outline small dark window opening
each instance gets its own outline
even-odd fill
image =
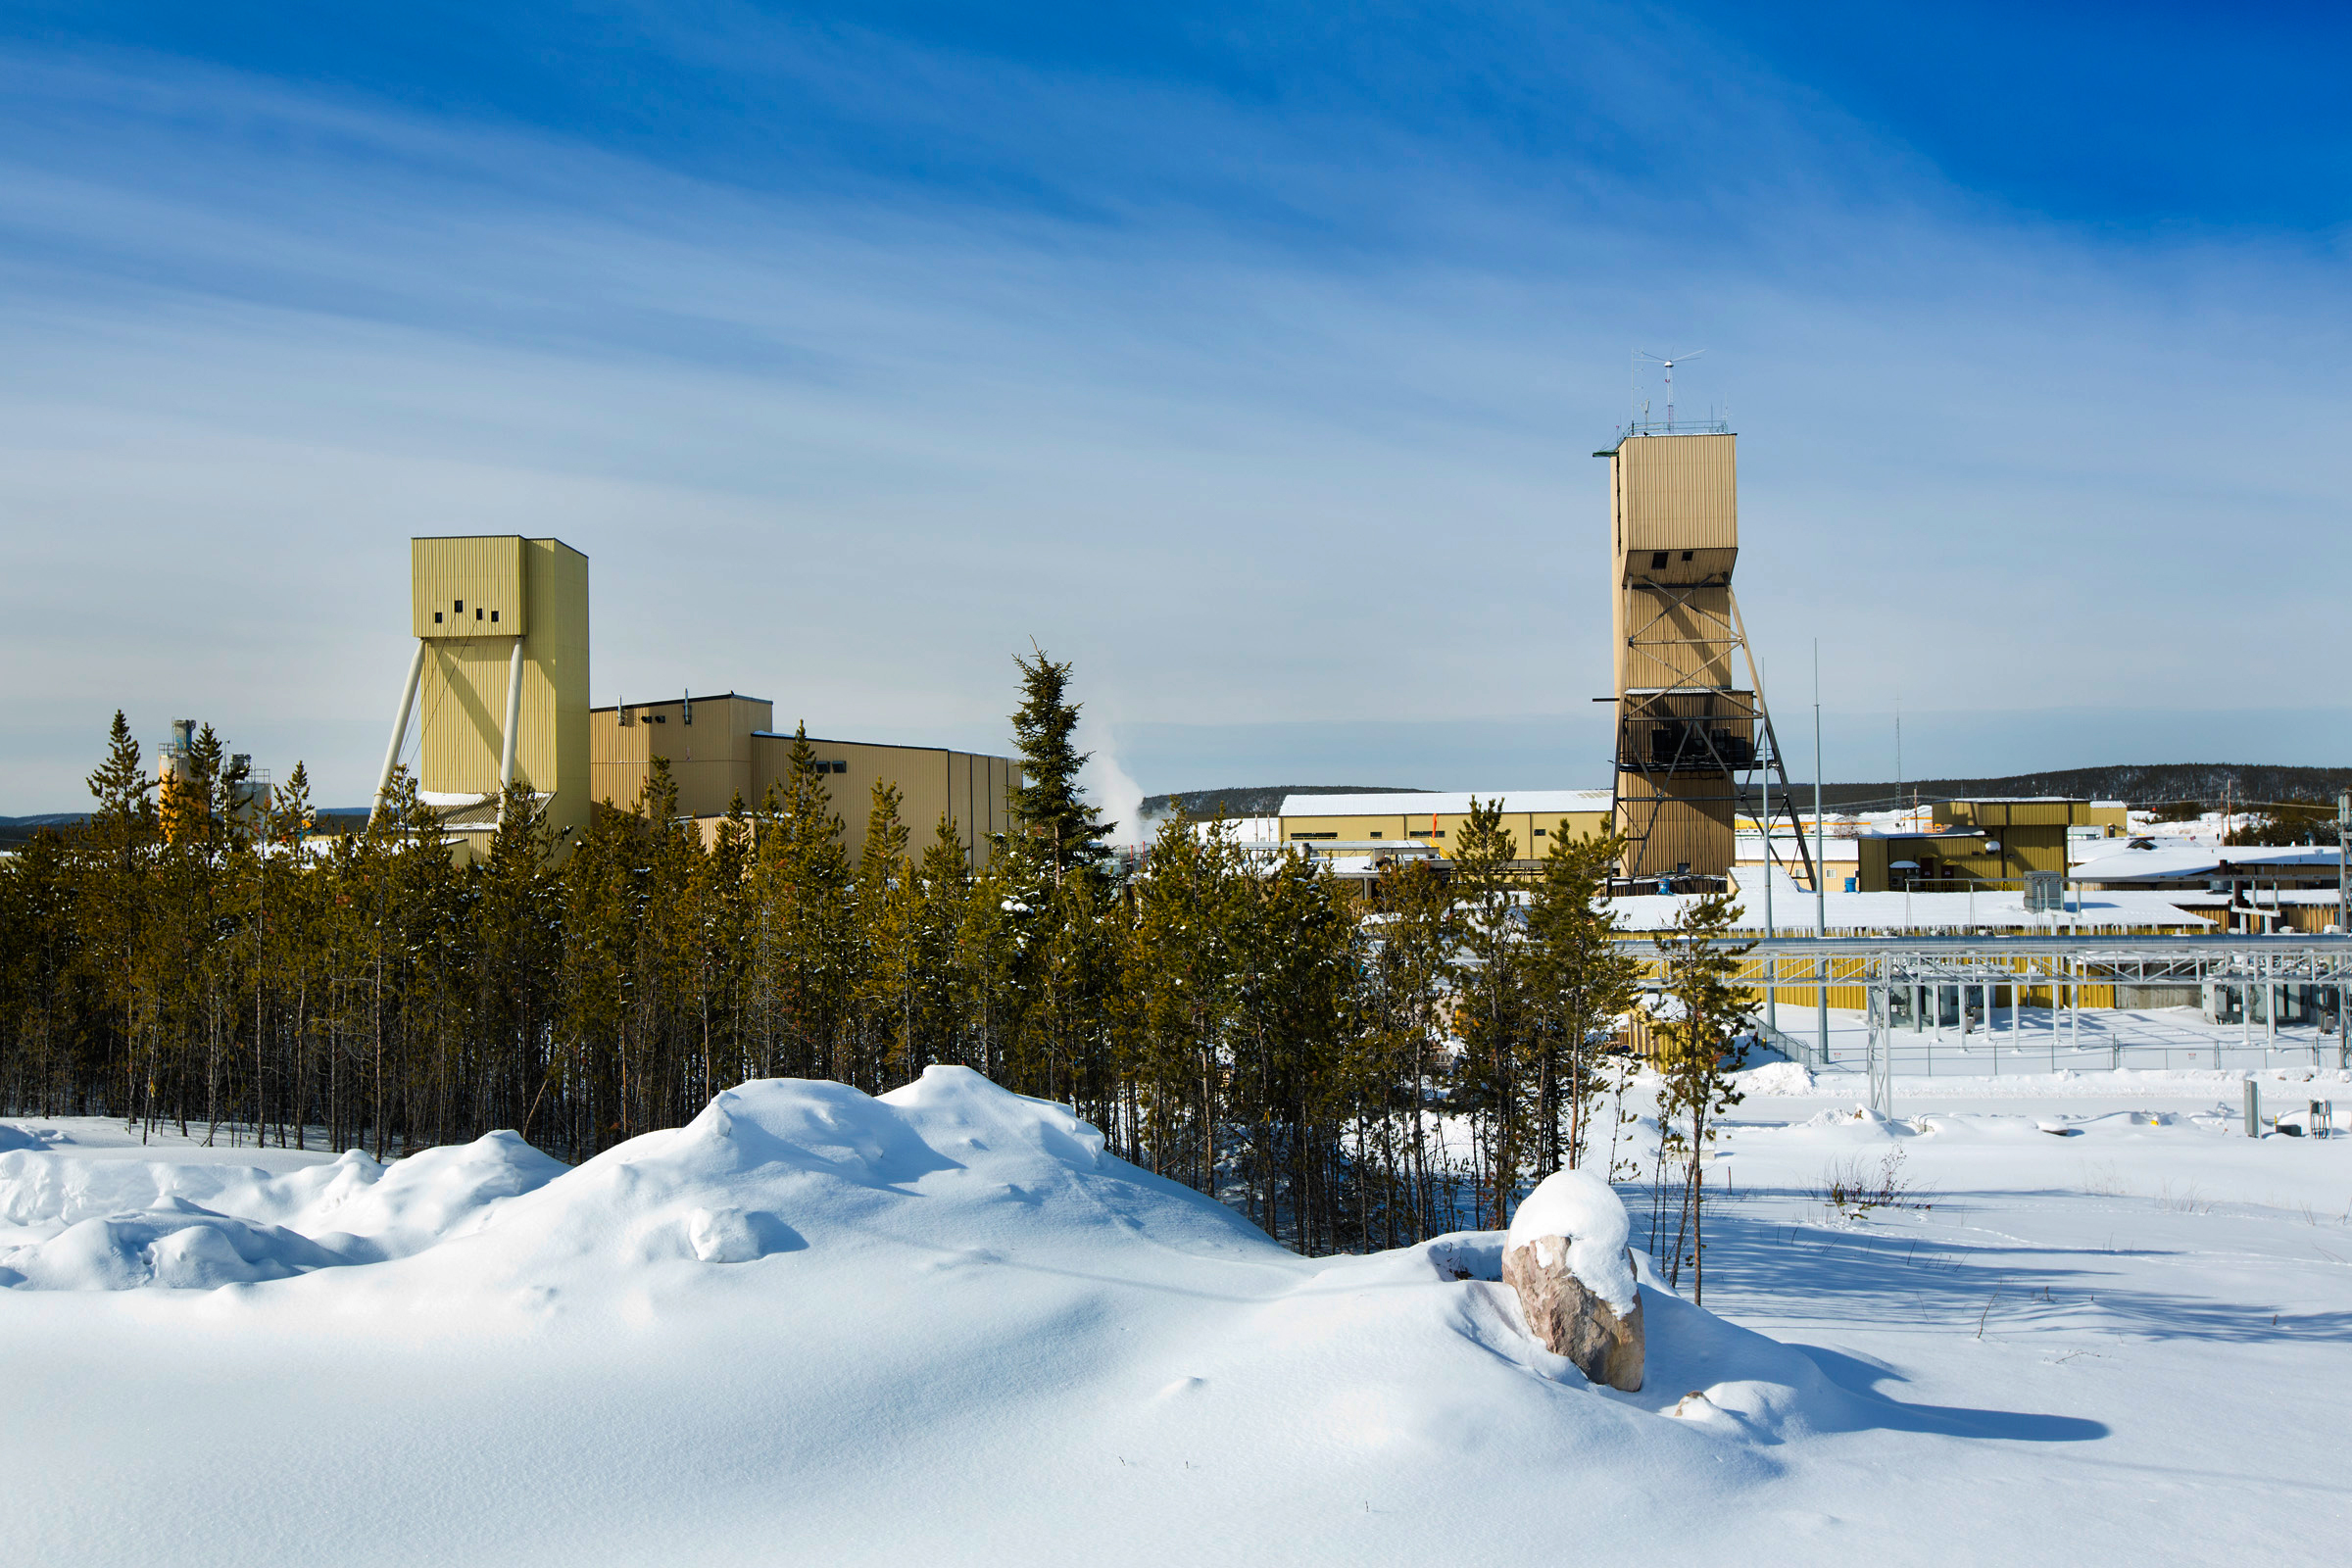
[[[1668,564],[1670,553],[1663,551],[1657,551],[1652,554],[1651,564],[1652,569],[1664,568]]]
[[[475,617],[478,622],[484,618],[484,612],[478,607],[474,612]]]
[[[443,612],[433,612],[433,619],[434,623],[438,624],[443,622],[444,618]]]
[[[493,623],[497,623],[500,618],[500,612],[495,610],[490,612],[489,619]]]
[[[839,774],[846,774],[850,768],[846,760],[832,761],[831,767],[832,772]]]
[[[1531,830],[1533,837],[1545,837],[1546,829],[1538,827]]]
[[[1693,552],[1689,550],[1681,552],[1681,561],[1687,563],[1691,562],[1693,558]]]
[[[655,722],[660,723],[666,723],[666,714],[657,714],[655,717]]]
[[[1383,832],[1379,830],[1374,830],[1370,832],[1369,837],[1375,840],[1383,838]]]
[[[454,612],[462,614],[466,609],[463,600],[454,601]]]

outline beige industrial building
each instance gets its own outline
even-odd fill
[[[1930,832],[1865,832],[1857,836],[1858,891],[1868,893],[1913,888],[1923,891],[1966,891],[1969,887],[2022,889],[2028,872],[2067,872],[2070,839],[2083,826],[2119,833],[2126,829],[2127,810],[2118,803],[2095,803],[2082,798],[2034,798],[1964,800],[1936,803]]]
[[[1554,790],[1453,794],[1417,792],[1353,795],[1294,795],[1285,798],[1279,813],[1281,839],[1323,855],[1374,855],[1400,845],[1417,846],[1446,857],[1468,818],[1472,801],[1500,803],[1503,827],[1513,835],[1521,858],[1540,858],[1563,826],[1571,836],[1606,836],[1612,796],[1608,791]]]
[[[1739,549],[1735,436],[1720,425],[1675,431],[1670,424],[1661,430],[1639,426],[1600,456],[1609,459],[1616,752],[1615,821],[1627,844],[1619,874],[1633,882],[1681,877],[1720,882],[1732,869],[1739,777],[1756,765],[1759,701],[1739,679],[1745,642],[1731,585]]]
[[[415,649],[377,787],[374,808],[380,811],[413,726],[418,736],[417,790],[466,854],[485,844],[497,827],[504,787],[516,782],[534,792],[560,841],[584,829],[597,805],[634,806],[653,757],[667,758],[678,786],[678,813],[707,820],[723,815],[737,798],[756,810],[786,768],[791,737],[773,733],[771,704],[736,695],[590,710],[589,566],[586,556],[555,539],[464,535],[412,540],[412,631]],[[926,748],[823,740],[815,744],[852,854],[862,847],[870,790],[876,782],[897,785],[916,848],[927,842],[943,811],[977,865],[986,863],[990,835],[1005,831],[1007,794],[1020,780],[1010,760]]]
[[[655,758],[665,759],[678,791],[677,811],[711,830],[738,800],[748,810],[759,810],[772,787],[788,781],[794,736],[774,729],[772,702],[733,693],[603,708],[590,710],[592,794],[595,801],[625,808],[636,803]],[[993,836],[1008,830],[1007,799],[1022,777],[1019,764],[1008,759],[942,749],[808,738],[853,857],[862,852],[873,786],[880,783],[900,790],[899,815],[910,829],[910,853],[920,854],[946,815],[974,868],[986,867]]]

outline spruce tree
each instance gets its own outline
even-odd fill
[[[1511,865],[1517,851],[1514,835],[1501,826],[1500,800],[1481,803],[1474,797],[1450,857],[1457,902],[1463,913],[1464,963],[1459,974],[1456,1019],[1464,1044],[1464,1087],[1485,1136],[1484,1174],[1488,1221],[1494,1229],[1506,1228],[1521,1170],[1528,1161],[1523,1111],[1524,1066],[1531,1035]]]
[[[1057,887],[1072,867],[1091,866],[1102,859],[1107,829],[1081,791],[1077,778],[1091,755],[1076,750],[1074,737],[1082,706],[1069,700],[1070,662],[1053,662],[1043,651],[1034,649],[1035,661],[1014,657],[1021,673],[1023,701],[1012,716],[1016,748],[1022,760],[1023,782],[1011,793],[1011,814],[1024,841],[1024,850],[1048,871],[1048,880]]]
[[[1744,1019],[1737,977],[1741,960],[1753,945],[1727,941],[1740,908],[1729,892],[1700,896],[1683,906],[1674,925],[1655,939],[1661,957],[1670,1016],[1663,1021],[1657,1064],[1660,1076],[1661,1159],[1676,1159],[1679,1192],[1674,1242],[1667,1260],[1668,1283],[1678,1285],[1683,1260],[1689,1258],[1693,1276],[1693,1300],[1703,1299],[1704,1160],[1716,1135],[1717,1117],[1743,1099],[1730,1078],[1729,1043]]]
[[[1604,1029],[1631,1006],[1641,965],[1618,946],[1616,922],[1605,902],[1606,883],[1624,844],[1616,836],[1571,836],[1564,818],[1553,833],[1527,910],[1528,971],[1536,1036],[1536,1130],[1540,1141],[1534,1173],[1539,1179],[1559,1168],[1580,1166],[1592,1138],[1594,1109],[1609,1084],[1599,1038]]]

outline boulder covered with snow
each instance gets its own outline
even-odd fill
[[[1603,1180],[1579,1170],[1563,1170],[1544,1179],[1519,1207],[1503,1246],[1501,1280],[1516,1293],[1530,1330],[1550,1350],[1571,1360],[1592,1383],[1634,1393],[1642,1387],[1644,1348],[1639,1290],[1629,1250],[1629,1221],[1622,1202]]]

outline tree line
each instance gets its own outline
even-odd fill
[[[1558,832],[1531,878],[1494,803],[1476,808],[1446,863],[1387,866],[1369,885],[1340,881],[1309,859],[1244,846],[1219,824],[1167,820],[1139,868],[1120,868],[1082,788],[1069,664],[1021,659],[1022,703],[1012,718],[1024,773],[985,867],[970,865],[953,821],[906,823],[894,789],[875,787],[856,858],[812,750],[796,740],[787,775],[755,807],[739,801],[712,832],[680,817],[666,764],[655,763],[636,802],[600,807],[576,840],[555,843],[527,788],[514,789],[486,852],[461,856],[405,774],[367,830],[305,842],[313,814],[305,769],[257,792],[208,727],[181,781],[159,792],[118,713],[83,824],[40,834],[0,864],[0,1102],[12,1114],[107,1115],[213,1138],[397,1153],[507,1127],[567,1160],[694,1116],[714,1093],[754,1076],[826,1077],[879,1093],[937,1063],[966,1064],[1010,1090],[1071,1104],[1128,1160],[1224,1200],[1303,1251],[1397,1247],[1466,1224],[1505,1225],[1517,1195],[1550,1169],[1615,1158],[1623,1080],[1605,1047],[1639,978],[1600,898],[1618,845]],[[1722,1033],[1720,985],[1688,1025]]]

